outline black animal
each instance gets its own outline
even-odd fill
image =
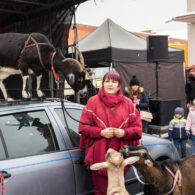
[[[123,154],[124,158],[135,157],[139,157],[139,160],[133,164],[140,172],[144,176],[145,182],[149,185],[145,185],[145,195],[169,195],[167,194],[174,195],[194,195],[195,191],[195,179],[194,181],[195,173],[195,156],[193,156],[183,159],[175,161],[173,160],[165,160],[161,162],[157,162],[153,160],[145,147],[141,146],[136,147],[134,146],[125,146],[121,148],[120,152]]]
[[[43,98],[44,95],[40,88],[41,79],[43,71],[53,71],[54,76],[57,81],[59,78],[59,73],[61,73],[67,81],[72,88],[77,92],[86,91],[85,82],[84,61],[80,52],[79,54],[81,63],[75,59],[69,58],[65,58],[60,50],[56,50],[45,35],[38,33],[27,34],[17,33],[5,33],[0,35],[0,88],[6,101],[12,100],[7,93],[6,89],[3,82],[5,79],[11,75],[17,74],[21,74],[23,80],[22,95],[23,99],[29,99],[31,95],[27,90],[27,82],[29,78],[29,74],[35,74],[37,83],[36,91],[39,98]]]

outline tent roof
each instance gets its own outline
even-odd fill
[[[86,63],[95,67],[102,66],[108,66],[112,61],[131,62],[147,62],[147,40],[145,40],[124,29],[120,26],[115,23],[110,19],[107,19],[102,25],[90,34],[78,42],[78,47],[83,53]],[[168,62],[184,62],[184,57],[183,50],[178,49],[174,48],[168,47],[168,52],[169,50],[168,57]]]
[[[124,29],[120,26],[115,23],[110,19],[107,19],[101,26],[91,33],[86,37],[79,41],[79,48],[83,51],[89,51],[107,48],[112,47],[124,49],[137,50],[141,50],[146,49],[146,41],[140,38]]]
[[[122,49],[135,50],[146,50],[147,48],[147,41],[141,38],[126,30],[117,24],[112,21],[111,19],[107,19],[104,23],[100,25],[97,29],[81,40],[79,41],[78,46],[79,44],[79,49],[84,52],[88,51],[92,51],[102,49],[109,48],[109,47]],[[170,48],[169,47],[169,51],[178,51],[178,49]]]

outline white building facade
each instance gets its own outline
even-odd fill
[[[195,64],[195,0],[187,0],[187,13],[183,15],[179,16],[176,17],[172,19],[174,21],[187,22],[188,26],[188,62],[189,66],[193,64]]]

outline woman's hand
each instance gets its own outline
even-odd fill
[[[100,134],[101,136],[107,138],[108,139],[114,137],[114,132],[113,128],[105,128],[107,129],[103,129]]]
[[[112,129],[114,130],[114,136],[118,138],[121,138],[125,136],[125,130],[117,128]]]

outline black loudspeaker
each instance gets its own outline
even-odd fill
[[[162,36],[156,35],[154,36],[148,36],[147,39],[147,61],[151,62],[164,61],[168,60],[168,36]]]
[[[172,119],[174,115],[174,111],[176,107],[180,107],[181,105],[181,104],[180,100],[172,99],[168,100],[150,99],[150,111],[151,111],[153,115],[153,119],[150,125],[163,126],[169,125],[169,123]]]

